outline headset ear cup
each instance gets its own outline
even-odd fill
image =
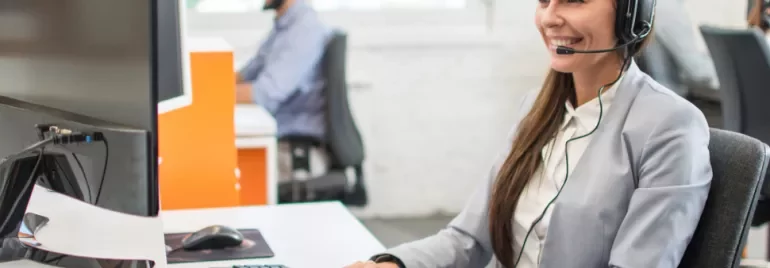
[[[641,49],[644,43],[642,39],[649,38],[651,32],[654,19],[656,0],[617,0],[616,21],[616,36],[620,43],[637,42],[628,46],[629,55],[634,55]]]
[[[629,37],[629,33],[627,32],[629,20],[627,17],[629,5],[629,2],[634,0],[617,0],[616,9],[615,34],[620,44],[630,41]]]

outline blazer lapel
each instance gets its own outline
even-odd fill
[[[591,177],[602,172],[597,172],[597,168],[608,168],[603,166],[614,161],[609,160],[623,155],[615,155],[615,149],[618,142],[622,139],[621,135],[631,106],[644,84],[646,75],[632,62],[616,92],[611,106],[604,112],[600,124],[595,133],[590,136],[591,140],[582,156],[569,176],[552,208],[552,217],[550,221],[542,254],[543,263],[541,267],[551,267],[563,260],[580,260],[583,256],[570,256],[567,247],[563,245],[563,241],[558,241],[565,232],[600,232],[604,229],[602,225],[597,225],[593,218],[601,213],[597,210],[595,214],[580,210],[594,205],[597,197],[593,196],[597,182],[605,178]],[[598,248],[596,252],[603,252],[604,244],[590,245]],[[590,235],[586,235],[587,243],[597,242],[590,240]]]
[[[586,162],[590,162],[594,155],[596,144],[602,140],[606,140],[605,135],[614,135],[615,131],[608,131],[608,129],[613,129],[622,128],[628,113],[631,104],[637,95],[640,89],[639,85],[642,79],[645,74],[638,68],[634,61],[632,61],[621,82],[618,88],[612,104],[608,110],[604,111],[600,124],[596,131],[591,135],[591,139],[583,155],[577,163],[573,172],[568,178],[568,184],[574,184],[579,183],[582,169],[591,167],[584,167]],[[566,183],[563,187],[569,188]],[[556,202],[556,206],[560,202]]]

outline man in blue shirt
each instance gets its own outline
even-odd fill
[[[274,25],[267,38],[262,44],[257,53],[236,75],[236,103],[256,103],[273,115],[277,123],[279,139],[291,136],[299,136],[321,141],[325,140],[326,125],[325,120],[325,99],[323,93],[324,82],[320,65],[330,31],[320,20],[316,12],[303,0],[265,0],[264,10],[275,10],[276,14]],[[309,150],[309,176],[316,176],[326,172],[327,158],[324,151],[319,145]],[[286,180],[292,171],[292,159],[298,159],[291,154],[295,149],[288,144],[279,142],[279,176]]]

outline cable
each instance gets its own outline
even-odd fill
[[[67,255],[62,255],[55,257],[51,259],[44,261],[45,263],[50,264],[54,262],[56,262],[57,266],[60,260],[61,261],[63,258],[69,256]]]
[[[105,179],[106,174],[109,155],[109,146],[107,138],[102,135],[101,139],[104,145],[105,151],[104,161],[102,174],[101,177],[101,181],[98,188],[96,197],[93,203],[94,205],[98,205]]]
[[[620,72],[614,81],[599,88],[597,95],[599,106],[599,116],[596,124],[592,130],[585,134],[568,140],[565,143],[565,167],[566,171],[565,175],[564,182],[557,192],[557,193],[547,204],[545,208],[532,224],[526,234],[516,261],[514,264],[513,268],[516,268],[522,256],[528,239],[535,226],[542,220],[550,207],[556,200],[565,187],[569,177],[569,161],[568,146],[570,142],[590,136],[599,128],[603,115],[604,108],[601,96],[604,89],[618,82],[622,76],[625,70],[630,62],[631,56],[627,56],[624,60]]]
[[[67,182],[67,183],[72,189],[74,192],[76,188],[77,189],[73,181],[66,172],[62,172],[62,173],[65,178],[64,178]],[[55,164],[57,169],[60,170],[64,170],[61,165],[61,164],[58,160],[54,160],[54,164]],[[47,171],[48,167],[46,163],[43,163],[43,169]],[[50,184],[51,182],[51,178],[48,178]],[[52,185],[51,185],[52,187],[54,186]],[[82,166],[81,169],[82,171]]]
[[[73,152],[70,153],[75,160],[84,178],[86,184],[89,200],[89,202],[93,201],[93,198],[89,181],[83,166],[77,155]]]

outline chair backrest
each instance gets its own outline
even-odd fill
[[[323,73],[325,80],[326,114],[327,128],[326,141],[332,162],[332,168],[340,168],[360,165],[364,159],[364,149],[362,139],[350,109],[348,98],[348,89],[346,77],[347,34],[339,30],[335,30],[329,40],[322,63]]]
[[[725,29],[708,26],[700,26],[701,32],[713,58],[721,86],[720,90],[721,96],[724,129],[742,133],[756,138],[766,143],[770,143],[770,122],[766,118],[770,111],[770,105],[766,105],[770,97],[770,50],[766,39],[761,32],[755,29]]]
[[[697,228],[679,267],[688,268],[716,268],[735,267],[739,266],[742,251],[756,206],[760,190],[770,158],[770,147],[755,138],[734,132],[716,129],[711,129],[711,138],[709,146],[713,176],[710,191],[706,205]]]

